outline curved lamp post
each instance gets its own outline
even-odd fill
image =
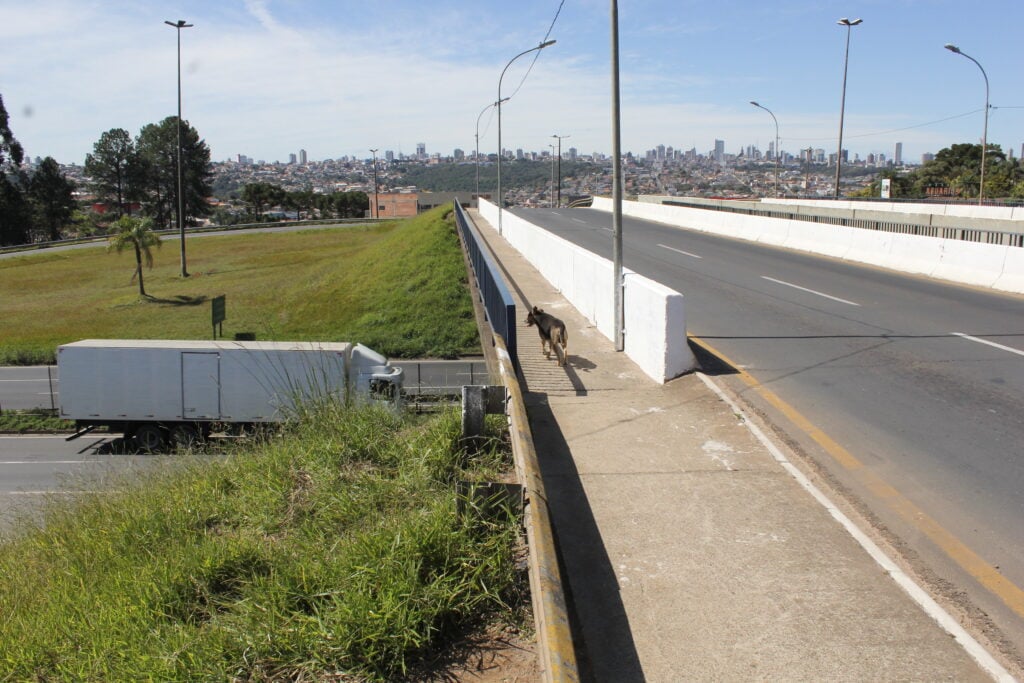
[[[779,142],[779,129],[778,122],[774,114],[771,110],[755,101],[750,101],[750,104],[766,111],[771,115],[775,124],[776,135],[775,136],[775,148],[774,152],[775,160],[775,198],[779,198],[779,159],[780,155]]]
[[[960,50],[957,46],[950,44],[945,44],[945,48],[970,60],[976,64],[981,71],[985,82],[985,113],[983,135],[980,178],[979,197],[979,205],[983,204],[984,192],[985,163],[987,146],[987,130],[989,106],[989,83],[986,72],[978,61]]]
[[[181,277],[188,277],[186,262],[185,229],[183,217],[184,205],[182,188],[183,182],[181,157],[182,153],[181,134],[182,121],[181,112],[181,51],[180,32],[182,28],[188,28],[194,26],[182,20],[176,22],[166,21],[164,23],[176,29],[177,35],[177,101],[178,105],[177,122],[177,191],[178,197],[177,226],[179,231],[181,262]]]
[[[379,206],[378,193],[377,168],[376,153],[379,149],[370,149],[373,156],[373,167],[374,189],[374,209],[372,213],[373,217],[379,219]]]
[[[557,152],[557,176],[556,197],[557,197],[555,206],[561,209],[561,202],[560,198],[561,190],[561,172],[560,168],[561,164],[561,143],[562,139],[571,137],[568,135],[559,135],[555,134],[550,137],[558,139]]]
[[[837,165],[834,197],[838,199],[840,195],[840,177],[842,161],[842,148],[843,126],[847,77],[848,59],[851,28],[862,23],[862,19],[858,19],[850,20],[846,18],[842,18],[836,23],[847,27],[846,47],[844,61],[844,71],[841,104],[839,128],[839,135],[837,155]]]
[[[499,78],[498,89],[498,96],[496,102],[498,117],[498,155],[497,178],[498,222],[498,228],[499,234],[502,234],[502,226],[503,198],[501,184],[502,149],[501,138],[501,103],[504,101],[501,95],[501,87],[503,78],[507,70],[511,64],[521,57],[532,52],[541,50],[556,43],[556,40],[549,40],[538,45],[538,46],[522,52],[511,59],[504,68]]]
[[[475,155],[476,169],[476,194],[477,202],[479,202],[480,190],[479,184],[480,174],[479,151],[479,125],[482,115],[491,108],[496,106],[500,103],[496,102],[488,105],[482,110],[478,116],[476,123],[475,141],[476,141]],[[506,98],[502,101],[506,101],[510,98]]]

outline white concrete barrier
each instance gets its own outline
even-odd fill
[[[622,215],[660,222],[678,227],[785,247],[883,267],[907,273],[920,274],[961,283],[982,286],[1017,293],[1024,293],[1024,275],[1013,269],[1024,261],[1023,248],[873,230],[829,224],[641,202],[623,201]],[[1000,218],[1011,210],[999,207],[972,207],[991,218],[1001,211]],[[595,196],[592,207],[599,210],[612,211],[611,199]],[[826,208],[853,208],[857,202],[822,202]],[[910,208],[916,211],[927,210],[929,205],[894,205],[896,209]],[[971,207],[953,207],[965,216],[973,212]]]
[[[608,260],[583,249],[505,210],[502,215],[502,234],[563,296],[607,338],[614,339],[613,264]],[[686,332],[684,298],[681,294],[648,279],[628,269],[624,269],[624,306],[625,353],[648,375],[656,381],[663,382],[694,369],[697,362],[688,344]],[[481,216],[493,226],[498,226],[497,206],[482,199],[478,203]]]

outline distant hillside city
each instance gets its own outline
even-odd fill
[[[136,135],[117,127],[102,133],[82,164],[62,164],[50,157],[31,159],[17,141],[0,98],[0,245],[18,245],[109,233],[114,223],[129,218],[117,230],[129,230],[136,219],[150,221],[155,229],[170,229],[178,225],[228,225],[279,220],[407,217],[458,198],[465,205],[497,194],[499,165],[497,153],[475,154],[456,149],[449,155],[429,152],[421,142],[412,156],[391,151],[313,161],[305,149],[289,155],[288,162],[265,162],[239,153],[234,160],[214,162],[199,130],[173,116],[143,126]],[[765,152],[752,145],[727,154],[724,141],[716,139],[713,150],[702,153],[660,145],[641,154],[625,153],[622,162],[624,196],[655,195],[737,199],[768,197],[935,199],[949,201],[977,199],[983,179],[985,201],[1006,202],[1024,200],[1024,167],[1014,154],[990,143],[983,156],[980,144],[961,143],[922,157],[921,164],[908,164],[902,157],[902,143],[896,143],[892,157],[873,153],[862,159],[843,150],[842,160],[820,148],[776,153],[774,141]],[[561,150],[562,135],[544,151],[505,150],[500,164],[502,193],[506,205],[529,207],[567,206],[593,195],[612,195],[612,159],[603,153],[580,154],[575,147]],[[180,138],[180,178],[177,158]]]
[[[213,216],[248,212],[242,194],[245,186],[264,182],[290,192],[332,193],[349,192],[377,193],[381,218],[415,214],[415,195],[423,193],[455,193],[470,201],[478,193],[489,198],[497,191],[497,154],[481,154],[478,165],[472,154],[456,149],[452,155],[428,154],[422,143],[414,156],[387,151],[377,159],[345,156],[336,159],[310,160],[305,149],[290,155],[288,162],[256,160],[240,153],[235,160],[210,162]],[[775,162],[772,144],[766,154],[751,145],[736,153],[725,153],[723,141],[716,141],[715,150],[704,154],[661,145],[640,155],[625,153],[623,167],[626,195],[649,194],[748,198],[775,194]],[[502,166],[504,197],[509,204],[528,207],[553,207],[560,192],[563,205],[575,198],[611,193],[611,158],[602,154],[581,155],[573,147],[563,152],[561,161],[551,152],[506,151]],[[798,156],[783,152],[779,160],[779,192],[781,196],[826,197],[834,194],[835,156],[820,149],[806,149]],[[842,191],[844,195],[866,189],[881,171],[906,168],[898,144],[893,158],[872,154],[844,159]],[[80,191],[78,197],[88,202],[90,181],[82,165],[61,165],[61,169]],[[276,205],[263,213],[268,219],[289,217],[286,207]],[[924,155],[923,162],[931,161],[935,155]]]

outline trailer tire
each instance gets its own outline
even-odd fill
[[[162,450],[166,442],[166,436],[164,431],[157,423],[144,423],[139,425],[135,428],[132,440],[135,446],[140,450],[144,452],[156,452]]]

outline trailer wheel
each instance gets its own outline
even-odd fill
[[[187,450],[195,447],[201,441],[202,437],[200,431],[196,426],[189,424],[181,424],[174,427],[171,432],[171,439],[173,443],[178,449]]]
[[[165,443],[165,437],[164,430],[158,425],[154,423],[144,423],[136,427],[133,437],[133,440],[138,449],[145,452],[155,452],[161,450]]]

